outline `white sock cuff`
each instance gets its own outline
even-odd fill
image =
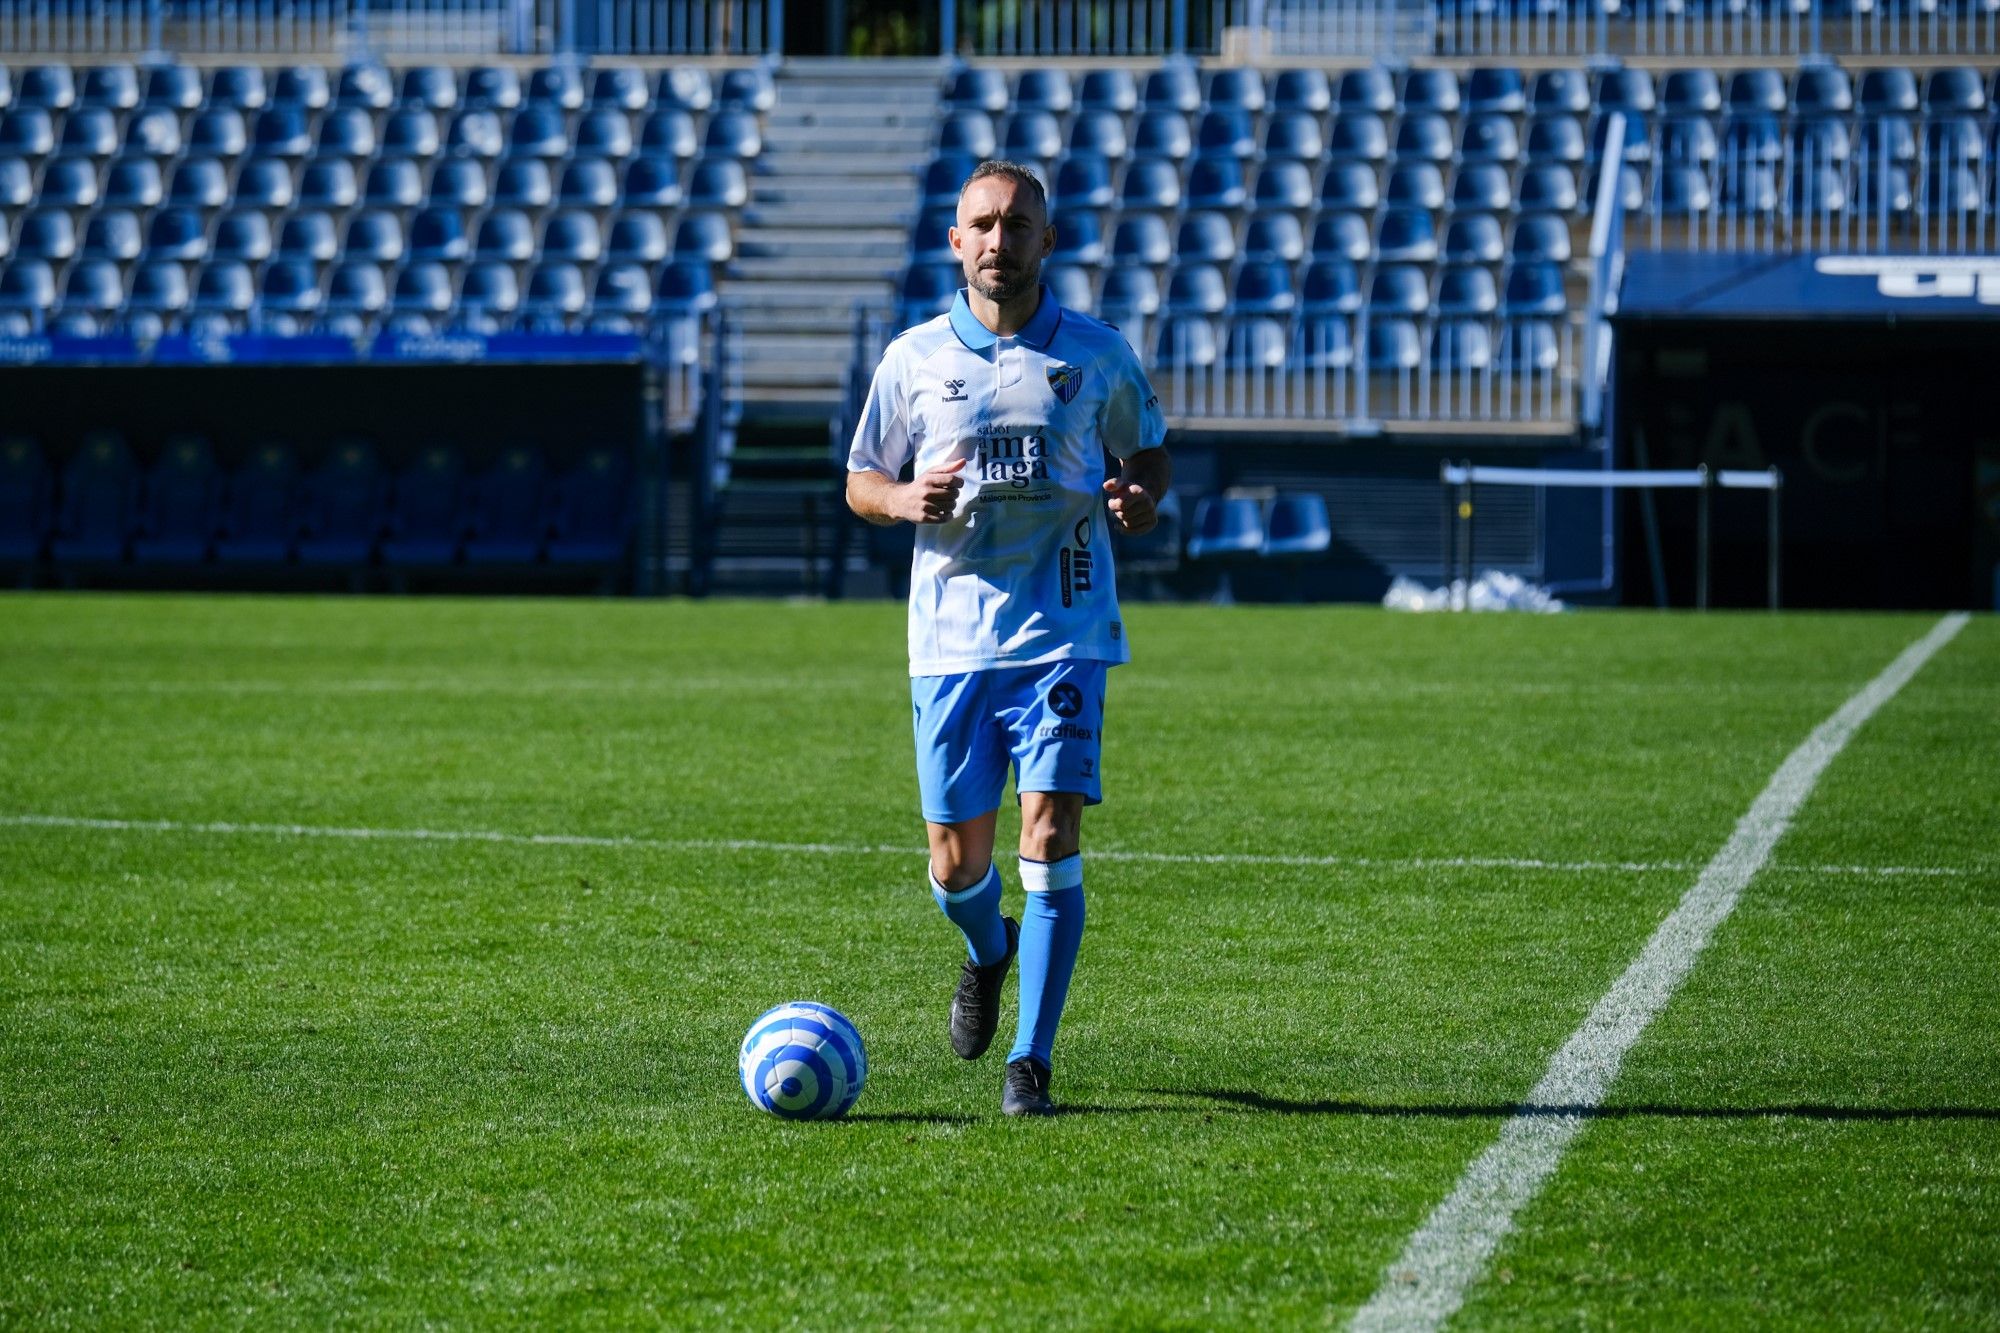
[[[927,867],[927,878],[931,889],[944,903],[955,904],[966,901],[983,892],[997,878],[997,865],[990,864],[988,873],[976,883],[962,890],[954,892],[946,890],[936,876],[933,870]]]
[[[1024,891],[1028,893],[1043,893],[1081,887],[1083,880],[1082,858],[1080,852],[1054,862],[1043,862],[1021,857],[1019,864],[1019,871]]]

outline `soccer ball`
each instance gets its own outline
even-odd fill
[[[752,1023],[740,1049],[739,1066],[745,1093],[757,1108],[786,1119],[833,1119],[847,1113],[861,1093],[868,1069],[860,1034],[846,1017],[827,1005],[797,1000],[772,1008]]]

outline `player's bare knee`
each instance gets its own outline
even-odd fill
[[[1068,793],[1034,793],[1035,800],[1024,796],[1020,845],[1021,855],[1029,859],[1046,862],[1060,860],[1077,853],[1080,846],[1080,827],[1084,801],[1080,795]]]

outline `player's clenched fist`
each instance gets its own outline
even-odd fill
[[[1154,497],[1142,485],[1117,479],[1107,479],[1102,486],[1109,498],[1106,506],[1126,535],[1141,535],[1153,529],[1158,521],[1157,506]]]
[[[901,490],[902,507],[898,517],[917,524],[940,524],[950,519],[955,511],[959,493],[965,483],[958,474],[965,465],[965,459],[961,458],[941,467],[931,469],[918,475]]]

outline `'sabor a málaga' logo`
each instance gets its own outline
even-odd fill
[[[1082,711],[1083,701],[1081,692],[1075,685],[1068,682],[1060,682],[1050,689],[1048,697],[1049,707],[1057,716],[1067,719],[1075,718]]]

